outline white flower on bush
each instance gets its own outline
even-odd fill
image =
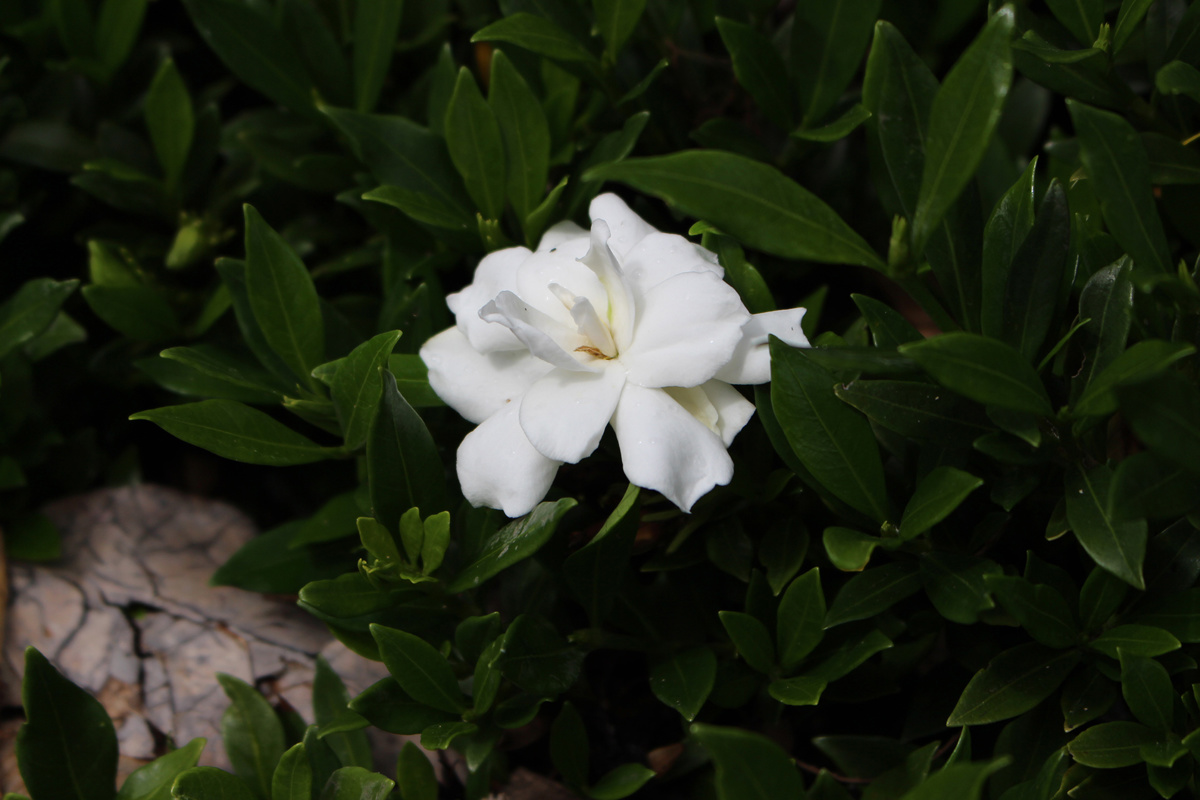
[[[680,236],[656,231],[615,195],[605,193],[591,202],[591,234],[569,221],[553,226],[534,252],[519,246],[490,253],[478,266],[473,283],[446,299],[458,323],[433,337],[420,349],[435,393],[465,418],[479,425],[458,448],[457,469],[463,493],[472,504],[499,508],[512,518],[527,513],[545,496],[561,463],[576,463],[594,451],[609,423],[615,431],[625,473],[633,484],[660,492],[685,512],[714,486],[729,483],[734,467],[726,449],[756,409],[730,383],[761,383],[770,379],[768,333],[798,347],[809,344],[800,329],[804,308],[750,315],[711,253]]]

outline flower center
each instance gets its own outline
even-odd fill
[[[548,288],[570,313],[579,334],[585,338],[588,343],[575,348],[575,352],[583,353],[599,358],[610,360],[618,356],[618,351],[609,324],[598,314],[590,300],[586,297],[575,295],[564,287],[556,283],[551,283]]]

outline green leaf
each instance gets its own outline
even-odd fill
[[[778,800],[782,798],[802,798],[804,794],[801,778],[788,754],[776,743],[760,734],[734,728],[710,725],[692,724],[690,733],[710,754],[716,766],[716,793],[719,800]]]
[[[287,366],[309,386],[315,388],[311,370],[324,361],[325,336],[319,299],[308,270],[284,240],[262,218],[252,206],[245,205],[246,286],[251,310],[267,343]]]
[[[26,720],[17,733],[15,751],[21,775],[32,797],[71,800],[111,800],[114,796],[118,753],[115,730],[107,712],[96,699],[58,672],[42,654],[33,647],[26,647],[22,692]]]
[[[478,731],[478,726],[473,723],[462,721],[435,723],[421,732],[421,747],[430,751],[448,749],[454,740],[461,736],[468,736]]]
[[[630,159],[594,168],[583,175],[585,180],[615,180],[662,199],[687,214],[707,221],[748,246],[786,258],[866,266],[882,269],[884,265],[876,253],[824,202],[774,168],[734,153],[709,150],[681,152],[659,157]]]
[[[574,175],[578,177],[573,187],[566,205],[566,217],[570,218],[584,208],[599,191],[602,181],[587,173],[591,168],[620,162],[630,154],[637,143],[650,118],[650,112],[642,111],[629,117],[618,131],[614,131],[604,136],[574,170]],[[546,113],[551,114],[549,106]],[[577,91],[577,85],[573,91]]]
[[[1187,469],[1194,475],[1200,476],[1200,391],[1192,381],[1175,372],[1168,372],[1155,380],[1137,385],[1117,388],[1117,394],[1122,414],[1128,419],[1137,435],[1154,453]]]
[[[787,67],[771,40],[752,26],[718,16],[715,20],[718,31],[732,59],[733,70],[739,84],[750,93],[762,113],[784,129],[791,129],[795,123],[793,94],[788,78]]]
[[[791,59],[802,108],[803,126],[807,128],[822,120],[842,96],[847,86],[859,68],[881,5],[880,0],[834,0],[830,2],[798,4],[794,18],[790,45]]]
[[[355,109],[360,112],[370,112],[377,103],[384,84],[395,47],[404,7],[402,0],[358,0],[354,9],[353,66]]]
[[[431,725],[459,720],[461,714],[445,712],[416,701],[401,689],[398,683],[392,678],[385,678],[370,687],[351,701],[350,709],[368,719],[375,726],[390,733],[409,736],[419,734]]]
[[[979,725],[1009,719],[1030,710],[1047,697],[1064,681],[1080,658],[1079,653],[1073,650],[1052,650],[1035,643],[1027,643],[1002,652],[983,669],[977,672],[965,688],[947,722],[947,726]]]
[[[1102,464],[1085,472],[1078,466],[1073,466],[1067,475],[1065,493],[1067,519],[1078,541],[1097,564],[1138,589],[1145,589],[1142,571],[1147,539],[1147,525],[1145,519],[1121,520],[1113,516],[1110,496],[1111,470]]]
[[[949,72],[932,105],[925,148],[927,155],[922,172],[921,187],[911,225],[914,253],[920,253],[938,224],[962,191],[978,166],[997,123],[1012,79],[1011,39],[1014,23],[1014,11],[1006,6],[992,16],[981,33]]]
[[[605,56],[608,63],[614,63],[622,47],[636,27],[645,9],[646,0],[592,0],[597,26],[606,43]]]
[[[1081,45],[1090,46],[1097,40],[1104,17],[1104,0],[1047,0],[1052,13],[1071,33]]]
[[[1048,396],[1037,374],[1027,360],[1017,351],[1004,343],[971,333],[948,333],[924,341],[902,345],[898,351],[914,360],[944,386],[978,402],[1044,416],[1053,414]]]
[[[558,716],[551,727],[549,746],[551,758],[555,767],[568,785],[581,787],[587,784],[589,769],[589,743],[586,729],[579,713],[570,702],[565,702]]]
[[[650,687],[655,696],[663,703],[675,709],[689,722],[699,713],[713,688],[717,671],[717,660],[711,649],[703,645],[686,650],[678,651],[653,662],[650,669]]]
[[[873,116],[862,104],[855,104],[834,121],[822,127],[811,129],[800,128],[791,132],[790,136],[804,140],[823,143],[832,143],[844,138]]]
[[[1151,5],[1151,0],[1123,0],[1118,15],[1112,38],[1112,55],[1117,55],[1124,47],[1142,19],[1146,14]]]
[[[229,69],[248,85],[283,106],[301,113],[311,113],[313,106],[312,83],[302,61],[286,37],[272,25],[270,20],[255,7],[235,0],[184,0],[184,5],[197,31]]]
[[[426,515],[449,509],[444,476],[437,449],[425,424],[399,393],[395,379],[390,372],[383,371],[383,395],[368,436],[366,453],[369,484],[374,516],[390,527],[410,508],[417,507]]]
[[[1139,624],[1164,630],[1182,642],[1193,643],[1200,641],[1200,589],[1190,589],[1186,591],[1161,597],[1150,599],[1138,606],[1137,613],[1131,620]]]
[[[505,146],[495,114],[484,99],[470,71],[463,67],[459,71],[454,91],[446,112],[444,127],[449,154],[476,206],[486,219],[499,219],[504,209],[505,195]]]
[[[384,776],[359,766],[345,766],[333,771],[320,794],[320,800],[387,800],[396,783]]]
[[[1010,272],[1018,252],[1033,226],[1035,219],[1034,203],[1037,160],[1034,156],[1022,175],[996,204],[985,227],[983,238],[981,332],[992,338],[1001,338],[1005,332],[1003,328],[1004,305]]]
[[[116,800],[171,800],[171,788],[177,777],[183,771],[196,766],[207,740],[203,738],[195,738],[182,747],[171,751],[132,772],[125,780],[116,796]]]
[[[992,574],[985,578],[986,586],[1003,608],[1011,614],[1034,640],[1049,647],[1066,648],[1079,642],[1080,632],[1071,609],[1060,593],[1050,585],[1033,583],[1021,577]]]
[[[569,690],[574,684],[580,673],[584,652],[564,639],[547,619],[532,614],[522,614],[515,619],[509,627],[496,663],[506,677],[526,692],[542,698],[552,698]]]
[[[1084,765],[1102,769],[1112,769],[1142,763],[1144,759],[1141,753],[1142,746],[1154,744],[1160,738],[1154,730],[1135,722],[1118,721],[1104,723],[1087,728],[1068,744],[1067,749],[1077,762]]]
[[[348,16],[342,19],[335,32],[323,12],[311,0],[285,0],[279,9],[280,21],[284,35],[295,44],[324,100],[341,105],[352,105],[351,70],[338,35],[350,28]]]
[[[900,800],[943,800],[943,798],[955,798],[955,800],[980,800],[985,783],[990,776],[1007,765],[1008,758],[1000,758],[987,763],[947,765],[932,776],[902,796]]]
[[[1071,227],[1066,193],[1055,179],[1046,191],[1032,228],[1018,249],[1009,267],[1001,314],[1000,338],[1012,345],[1028,359],[1033,360],[1038,353],[1052,323],[1070,247]]]
[[[1133,310],[1133,286],[1130,276],[1130,260],[1126,257],[1098,270],[1086,283],[1080,295],[1080,317],[1089,320],[1083,328],[1090,345],[1089,351],[1078,377],[1073,380],[1073,386],[1086,387],[1101,372],[1124,352]]]
[[[285,466],[315,462],[332,457],[339,452],[337,448],[322,447],[265,414],[241,403],[227,400],[208,400],[142,411],[130,416],[131,420],[149,420],[180,439],[231,460],[274,466]]]
[[[1160,272],[1171,272],[1172,261],[1164,230],[1156,208],[1149,176],[1149,167],[1147,155],[1135,130],[1123,117],[1069,99],[1067,103],[1080,143],[1080,156],[1095,194],[1099,200],[1106,225],[1115,239],[1142,269]]]
[[[537,97],[507,56],[498,51],[493,54],[491,66],[488,104],[495,118],[502,136],[507,167],[506,194],[526,233],[526,238],[532,241],[528,218],[541,201],[546,188],[551,150],[550,132],[545,114]]]
[[[1074,408],[1077,413],[1083,415],[1107,415],[1118,409],[1115,388],[1145,381],[1166,371],[1176,361],[1194,354],[1196,350],[1194,346],[1184,343],[1168,342],[1160,340],[1145,340],[1135,344],[1112,360],[1088,385]]]
[[[450,515],[447,510],[428,517],[423,521],[423,530],[424,534],[420,554],[423,575],[429,575],[437,569],[441,564],[450,541]]]
[[[738,652],[748,665],[762,673],[770,673],[774,668],[776,660],[775,646],[769,631],[761,621],[751,614],[724,610],[720,611],[718,615],[722,624]]]
[[[986,580],[988,576],[1001,574],[1001,567],[992,561],[967,555],[945,551],[935,551],[922,557],[919,562],[921,580],[933,605],[944,618],[960,624],[974,624],[978,619],[980,613],[994,607]]]
[[[489,536],[471,562],[462,569],[446,589],[449,593],[458,593],[477,586],[512,565],[532,555],[546,543],[553,535],[557,525],[567,511],[576,505],[576,500],[564,498],[553,503],[547,502],[540,503],[530,514],[511,522]]]
[[[444,406],[443,402],[430,387],[428,379],[428,369],[417,353],[393,354],[388,358],[388,368],[396,379],[398,388],[405,399],[415,408]]]
[[[411,741],[407,741],[400,750],[397,766],[397,784],[402,800],[438,800],[438,785],[433,765],[421,748]]]
[[[95,33],[95,51],[99,61],[107,73],[111,74],[123,63],[129,54],[137,38],[146,10],[147,0],[105,0],[99,11]]]
[[[1121,684],[1123,697],[1135,718],[1153,729],[1166,732],[1173,728],[1176,694],[1166,669],[1158,662],[1148,657],[1132,655],[1121,650],[1118,655],[1121,667]]]
[[[641,764],[635,763],[627,763],[618,766],[609,771],[587,790],[587,795],[594,800],[620,800],[635,793],[657,775],[655,771]]]
[[[162,292],[147,286],[112,286],[90,285],[82,288],[81,292],[85,300],[96,315],[116,331],[135,341],[161,342],[180,336],[181,328],[176,313]]]
[[[863,412],[872,420],[885,428],[910,438],[951,443],[966,443],[992,431],[993,427],[979,406],[943,388],[927,383],[881,380],[858,380],[835,386],[835,393],[840,399]]]
[[[197,766],[180,773],[171,789],[171,797],[175,800],[261,800],[241,778],[215,767]]]
[[[285,735],[281,721],[265,698],[254,687],[235,677],[224,673],[217,673],[217,679],[231,703],[221,719],[221,735],[234,773],[252,787],[260,797],[270,797],[272,777],[277,764],[285,752]]]
[[[1118,650],[1132,656],[1153,657],[1177,650],[1181,647],[1180,641],[1166,630],[1142,624],[1122,624],[1107,630],[1088,644],[1094,649],[1115,659],[1119,657]]]
[[[316,661],[312,693],[315,723],[324,728],[336,722],[351,718],[365,726],[366,722],[348,708],[350,696],[342,680],[323,657],[319,655]],[[337,756],[343,765],[370,768],[372,764],[371,744],[364,730],[348,730],[322,737]]]
[[[796,706],[817,705],[827,685],[827,681],[823,679],[804,675],[773,681],[768,687],[768,692],[771,697],[786,705]]]
[[[593,627],[599,627],[612,607],[619,593],[641,519],[640,508],[640,489],[630,484],[622,499],[590,542],[567,558],[563,565],[562,573],[572,591],[586,610]]]
[[[1069,732],[1106,714],[1114,703],[1118,695],[1116,685],[1094,667],[1084,667],[1071,675],[1064,685],[1060,704],[1064,721],[1063,725],[1064,731]]]
[[[175,194],[190,151],[194,130],[194,119],[192,101],[187,88],[172,59],[164,60],[151,84],[144,101],[144,117],[157,158],[164,172],[166,189],[169,194]]]
[[[1155,75],[1155,86],[1158,91],[1164,94],[1190,96],[1193,100],[1200,98],[1200,70],[1189,64],[1179,61],[1171,61],[1163,66]]]
[[[594,68],[597,64],[596,58],[576,39],[548,18],[524,12],[507,15],[480,30],[471,37],[472,42],[498,41],[510,43],[553,60],[568,63],[581,62]]]
[[[9,558],[31,561],[53,561],[62,557],[61,537],[57,527],[44,513],[34,512],[21,515],[8,523],[4,532],[4,550]]]
[[[819,568],[814,568],[792,581],[781,599],[777,613],[776,634],[780,666],[786,673],[792,669],[819,644],[824,635],[824,626],[826,611],[825,598],[821,588]]]
[[[885,539],[865,534],[855,529],[834,526],[824,529],[822,540],[826,553],[833,565],[840,570],[850,572],[860,572],[867,566],[875,550],[880,547],[891,549],[902,542],[898,539]]]
[[[832,682],[849,674],[868,660],[871,656],[893,646],[893,642],[878,629],[871,630],[864,636],[851,629],[842,631],[840,641],[833,647],[822,647],[819,653],[825,657],[815,666],[805,671],[803,677],[827,683]],[[832,638],[837,638],[833,636],[826,638],[826,644]]]
[[[983,484],[983,480],[969,473],[947,466],[939,466],[922,478],[905,509],[900,525],[900,537],[908,540],[920,535],[948,516],[976,489]]]
[[[273,773],[271,781],[271,800],[311,800],[312,794],[313,772],[303,743],[297,743],[287,750],[280,759]]]
[[[331,384],[331,394],[343,433],[344,445],[348,451],[362,446],[366,441],[382,397],[383,381],[381,371],[387,366],[389,356],[400,336],[399,330],[379,334],[355,348],[344,360],[335,375]]]
[[[773,595],[777,596],[800,569],[808,551],[809,537],[806,530],[794,528],[790,520],[779,520],[769,526],[759,545],[758,552],[759,561],[766,568],[766,578]]]
[[[320,559],[310,550],[292,548],[288,546],[301,526],[301,521],[293,521],[258,535],[248,541],[223,563],[210,577],[210,584],[216,586],[235,586],[250,591],[283,595],[292,594],[311,581],[333,578],[342,573],[345,566],[327,558]]]
[[[789,443],[804,466],[823,486],[840,499],[879,522],[888,518],[890,505],[877,444],[867,420],[836,399],[832,390],[834,378],[800,351],[771,337],[771,401],[778,422]]]
[[[1128,592],[1129,586],[1111,573],[1099,567],[1094,567],[1082,587],[1079,597],[1079,607],[1084,631],[1092,631],[1102,629],[1113,614],[1117,612]]]
[[[390,673],[404,691],[415,700],[436,709],[449,713],[461,713],[469,709],[470,705],[460,690],[452,668],[446,659],[435,649],[418,636],[402,631],[372,623],[370,630],[379,647],[382,658]]]
[[[78,280],[58,282],[48,278],[38,278],[25,282],[0,308],[0,359],[16,347],[31,340],[46,330],[53,322],[65,300],[79,284]]]
[[[261,398],[258,402],[269,403],[279,402],[287,392],[287,387],[268,373],[256,366],[211,345],[200,344],[192,347],[176,347],[163,350],[160,354],[161,358],[176,362],[213,379],[237,387],[254,396]]]
[[[868,569],[854,576],[841,588],[829,609],[824,622],[826,629],[849,622],[872,617],[921,589],[921,579],[917,565],[911,562],[896,562]]]

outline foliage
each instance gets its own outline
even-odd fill
[[[7,280],[0,316],[0,507],[11,557],[54,558],[58,539],[35,508],[54,495],[139,472],[170,480],[170,461],[239,462],[250,485],[292,488],[233,495],[275,526],[223,568],[217,581],[296,596],[345,644],[392,675],[352,699],[329,673],[318,683],[315,726],[295,732],[253,688],[223,677],[231,704],[222,732],[235,772],[196,766],[202,741],[171,752],[130,777],[115,797],[432,798],[440,792],[422,755],[410,744],[389,776],[371,772],[361,736],[368,725],[459,753],[468,778],[447,777],[440,796],[483,798],[518,765],[546,772],[585,797],[1029,798],[1181,797],[1197,791],[1200,578],[1200,289],[1200,157],[1200,2],[940,1],[592,0],[184,0],[182,6],[133,0],[16,0],[0,6],[0,244]],[[464,503],[454,478],[453,451],[469,428],[432,393],[417,349],[452,321],[444,297],[466,284],[485,253],[537,241],[557,221],[581,221],[600,190],[616,190],[656,228],[699,237],[751,313],[805,304],[810,350],[771,341],[772,381],[752,391],[757,417],[733,442],[734,478],[683,514],[655,493],[626,485],[611,436],[587,462],[563,468],[548,500],[517,521]],[[32,797],[110,797],[116,738],[100,707],[31,651],[18,756]],[[329,571],[278,553],[319,550]]]

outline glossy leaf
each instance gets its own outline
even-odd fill
[[[269,798],[271,791],[272,775],[285,750],[284,730],[279,718],[267,700],[252,686],[234,676],[218,673],[217,679],[231,703],[221,719],[221,735],[234,773],[255,788],[256,794]]]
[[[868,422],[837,399],[832,392],[834,377],[808,358],[803,352],[774,339],[771,343],[771,399],[776,418],[792,449],[808,471],[828,490],[846,503],[881,522],[889,516],[889,502],[878,448]]]
[[[1151,657],[1158,656],[1179,649],[1181,645],[1178,639],[1164,629],[1138,624],[1123,624],[1110,628],[1089,643],[1092,648],[1113,658],[1118,658],[1118,650],[1134,656]]]
[[[826,680],[805,675],[773,681],[768,687],[768,692],[772,698],[786,705],[797,706],[817,705],[827,685]]]
[[[101,64],[110,73],[122,64],[128,56],[136,40],[142,25],[148,0],[107,0],[100,6],[95,32],[95,51]]]
[[[1080,632],[1071,609],[1060,593],[1050,585],[1033,583],[1020,576],[988,575],[985,580],[988,589],[1004,609],[1013,615],[1034,640],[1048,647],[1059,648],[1068,648],[1079,641]]]
[[[519,219],[524,223],[542,200],[547,180],[551,147],[550,133],[545,114],[537,97],[508,58],[500,51],[493,54],[488,99],[488,104],[498,124],[503,140],[507,166],[506,193]]]
[[[777,617],[776,636],[780,665],[786,674],[817,646],[823,637],[826,608],[825,600],[821,586],[819,568],[813,568],[792,582],[780,601]]]
[[[404,8],[403,0],[358,0],[354,7],[353,66],[355,109],[361,112],[369,112],[375,107],[384,84],[391,61]]]
[[[1114,704],[1118,696],[1118,687],[1098,670],[1092,667],[1086,667],[1073,673],[1064,685],[1060,704],[1063,715],[1063,730],[1069,732],[1106,714]]]
[[[356,766],[346,766],[335,770],[326,783],[320,795],[320,800],[386,800],[395,785],[393,781],[384,776]]]
[[[1102,769],[1112,769],[1141,763],[1144,759],[1141,753],[1141,746],[1152,744],[1159,738],[1152,729],[1135,722],[1118,721],[1098,724],[1085,730],[1069,743],[1068,750],[1076,761],[1081,764]]]
[[[748,665],[762,673],[769,673],[773,670],[776,660],[775,646],[769,631],[763,623],[751,614],[731,611],[719,611],[719,617],[722,624],[738,652]]]
[[[541,502],[530,514],[511,522],[488,537],[470,563],[462,569],[447,587],[448,592],[457,593],[477,586],[512,565],[532,555],[546,543],[553,535],[557,525],[567,511],[576,505],[576,500],[564,498],[554,502]]]
[[[933,605],[944,618],[962,624],[974,624],[978,619],[980,613],[994,607],[987,581],[988,576],[1001,574],[1001,567],[994,562],[973,556],[949,552],[936,551],[923,556],[919,562],[921,580]]]
[[[877,548],[891,549],[900,543],[900,539],[886,539],[861,533],[855,529],[833,526],[825,529],[822,536],[822,542],[827,555],[834,566],[843,571],[855,572],[862,571],[868,564],[872,555]]]
[[[330,666],[324,657],[319,655],[316,662],[312,694],[315,721],[323,730],[337,723],[346,723],[366,725],[366,721],[348,709],[350,696],[341,678]],[[364,730],[356,729],[327,734],[322,737],[338,757],[344,766],[372,767],[371,745]]]
[[[1051,409],[1046,391],[1032,366],[1013,348],[998,341],[967,333],[948,333],[920,342],[900,346],[900,352],[914,360],[943,385],[956,392],[979,402],[1039,415],[1050,415]]]
[[[1189,589],[1183,592],[1149,600],[1137,608],[1138,613],[1131,620],[1139,625],[1161,629],[1182,642],[1193,643],[1200,641],[1200,590]]]
[[[1149,727],[1164,732],[1172,730],[1176,695],[1166,669],[1158,662],[1150,658],[1128,654],[1122,650],[1120,654],[1122,694],[1135,718]]]
[[[448,508],[444,476],[435,444],[423,421],[399,393],[395,380],[390,372],[384,371],[382,401],[379,406],[367,440],[367,471],[374,516],[391,528],[409,508],[418,507],[426,516]]]
[[[1058,688],[1079,660],[1079,654],[1073,650],[1050,650],[1033,642],[1004,651],[973,677],[964,690],[947,722],[949,726],[985,724],[1011,718],[1030,710]]]
[[[787,753],[774,742],[759,734],[733,728],[695,724],[691,728],[691,734],[710,754],[716,766],[716,789],[719,800],[776,800],[783,797],[804,797],[803,786],[800,776]]]
[[[397,767],[397,787],[403,800],[437,800],[438,786],[433,765],[424,752],[414,743],[410,741],[404,744],[399,753]]]
[[[1107,466],[1101,465],[1086,471],[1076,466],[1067,475],[1065,496],[1067,518],[1078,541],[1097,564],[1138,589],[1144,589],[1142,569],[1146,551],[1147,527],[1145,519],[1121,520],[1113,516],[1110,497],[1111,471]]]
[[[921,480],[905,509],[900,525],[900,536],[907,540],[918,536],[948,516],[976,489],[984,483],[981,479],[969,473],[947,466],[942,466],[933,470]]]
[[[606,43],[605,55],[609,63],[614,62],[623,45],[634,30],[645,9],[645,0],[592,0],[596,18],[596,25]]]
[[[303,743],[297,743],[287,750],[280,759],[272,775],[270,800],[311,800],[312,794],[313,772],[306,750]]]
[[[1104,17],[1104,0],[1048,0],[1048,5],[1054,15],[1072,34],[1081,45],[1090,46],[1097,40]]]
[[[1084,388],[1124,352],[1133,310],[1133,285],[1129,275],[1130,263],[1126,257],[1097,271],[1084,286],[1080,298],[1080,317],[1089,321],[1085,324],[1084,332],[1090,345],[1090,351],[1074,384]]]
[[[1129,420],[1138,436],[1153,452],[1187,469],[1194,475],[1200,476],[1200,392],[1194,384],[1178,373],[1170,372],[1153,381],[1117,389],[1117,395],[1122,414]]]
[[[716,20],[717,29],[731,57],[734,73],[738,81],[751,95],[762,113],[781,127],[789,130],[794,124],[794,102],[786,66],[782,57],[769,38],[752,26],[719,16]]]
[[[884,428],[914,439],[950,442],[968,442],[994,430],[992,425],[979,406],[948,390],[928,383],[884,380],[859,380],[835,386],[835,394],[842,400],[858,409]]]
[[[43,332],[52,324],[62,304],[78,285],[78,280],[56,281],[49,278],[36,278],[25,283],[0,306],[0,357],[6,355],[16,347],[29,341]]]
[[[981,332],[990,337],[999,339],[1004,335],[1003,320],[1009,275],[1017,254],[1033,226],[1035,219],[1035,182],[1038,159],[1034,157],[1018,180],[1009,189],[995,206],[984,229],[982,267],[982,285]]]
[[[244,780],[223,770],[208,766],[198,766],[184,771],[177,778],[171,789],[171,797],[175,800],[261,800],[261,796],[254,793]]]
[[[281,466],[310,463],[331,457],[338,452],[335,448],[322,447],[264,413],[237,402],[226,400],[208,400],[142,411],[130,416],[130,420],[147,420],[155,423],[171,434],[187,442],[229,459],[248,463]]]
[[[176,189],[187,160],[194,132],[194,118],[191,98],[181,76],[171,59],[165,59],[160,67],[147,93],[144,103],[144,115],[154,149],[165,174],[167,191],[172,194]]]
[[[852,578],[841,588],[827,612],[824,624],[826,629],[848,622],[872,617],[920,590],[921,580],[917,565],[910,562],[897,562],[868,569]]]
[[[504,207],[505,197],[505,145],[496,116],[483,97],[471,73],[465,67],[460,70],[446,113],[444,128],[450,156],[476,206],[486,219],[499,219]]]
[[[657,775],[656,771],[637,763],[627,763],[618,766],[606,773],[587,790],[587,795],[594,800],[620,800],[635,793],[643,786]]]
[[[476,32],[471,38],[472,42],[500,41],[510,43],[551,59],[567,63],[580,62],[594,66],[597,60],[581,43],[553,21],[545,17],[524,12],[518,12],[504,17]]]
[[[371,633],[378,644],[384,662],[392,676],[406,693],[417,701],[436,709],[450,713],[461,713],[470,707],[459,688],[451,666],[439,652],[421,638],[409,633],[380,625],[371,625]]]
[[[1117,387],[1141,382],[1163,373],[1175,362],[1196,353],[1195,347],[1187,344],[1154,340],[1145,340],[1135,344],[1112,360],[1089,384],[1074,408],[1079,414],[1092,415],[1110,414],[1117,409],[1117,399],[1114,391]]]
[[[626,570],[640,523],[640,490],[631,484],[627,489],[622,499],[590,542],[571,555],[563,564],[563,573],[573,592],[583,605],[593,625],[599,626],[612,607],[621,588],[623,575]]]
[[[656,697],[665,704],[675,709],[688,721],[692,721],[703,707],[714,686],[717,670],[717,659],[710,648],[702,646],[676,652],[653,662],[650,671],[650,687]]]
[[[986,782],[990,775],[1007,765],[1006,760],[998,759],[988,763],[960,764],[947,765],[922,783],[902,796],[900,800],[940,800],[953,797],[957,800],[977,800],[981,797]]]
[[[549,746],[552,762],[567,784],[573,786],[583,786],[587,784],[589,769],[589,744],[587,732],[582,719],[573,705],[569,701],[564,703],[551,728]]]
[[[1044,196],[1032,228],[1018,249],[1010,265],[1001,313],[1001,338],[1011,344],[1029,360],[1035,359],[1052,324],[1069,250],[1071,228],[1066,193],[1057,181],[1053,181]]]
[[[872,249],[823,201],[770,166],[733,153],[712,150],[680,152],[666,156],[630,159],[594,168],[584,175],[585,179],[614,180],[656,196],[689,215],[706,220],[747,245],[781,257],[883,268],[883,263]]]
[[[876,628],[863,635],[857,634],[851,630],[828,636],[820,651],[821,660],[813,667],[806,669],[802,677],[827,683],[848,675],[864,663],[872,656],[893,646],[893,642]],[[832,647],[828,646],[830,639],[836,642]]]
[[[549,621],[536,615],[522,614],[515,619],[507,631],[502,650],[497,659],[497,665],[508,679],[527,692],[545,698],[551,698],[567,691],[575,682],[579,675],[584,655],[580,649],[566,641]]]
[[[365,444],[381,401],[383,388],[382,370],[386,368],[391,351],[400,337],[399,330],[379,334],[355,348],[344,360],[339,367],[331,385],[331,394],[343,433],[344,446],[349,450],[355,450]]]
[[[82,288],[81,293],[93,312],[108,325],[130,339],[145,342],[163,342],[179,336],[182,331],[176,313],[163,294],[148,286],[117,286],[89,285]]]
[[[825,3],[805,3],[797,6],[793,24],[790,47],[796,85],[799,92],[804,127],[808,128],[821,121],[836,103],[857,71],[870,38],[872,24],[879,14],[880,0],[836,0]]]
[[[451,713],[437,709],[415,700],[405,692],[393,678],[385,678],[371,686],[351,701],[350,708],[369,720],[371,724],[387,732],[402,735],[418,735],[431,725],[458,720],[462,717],[459,712]]]

